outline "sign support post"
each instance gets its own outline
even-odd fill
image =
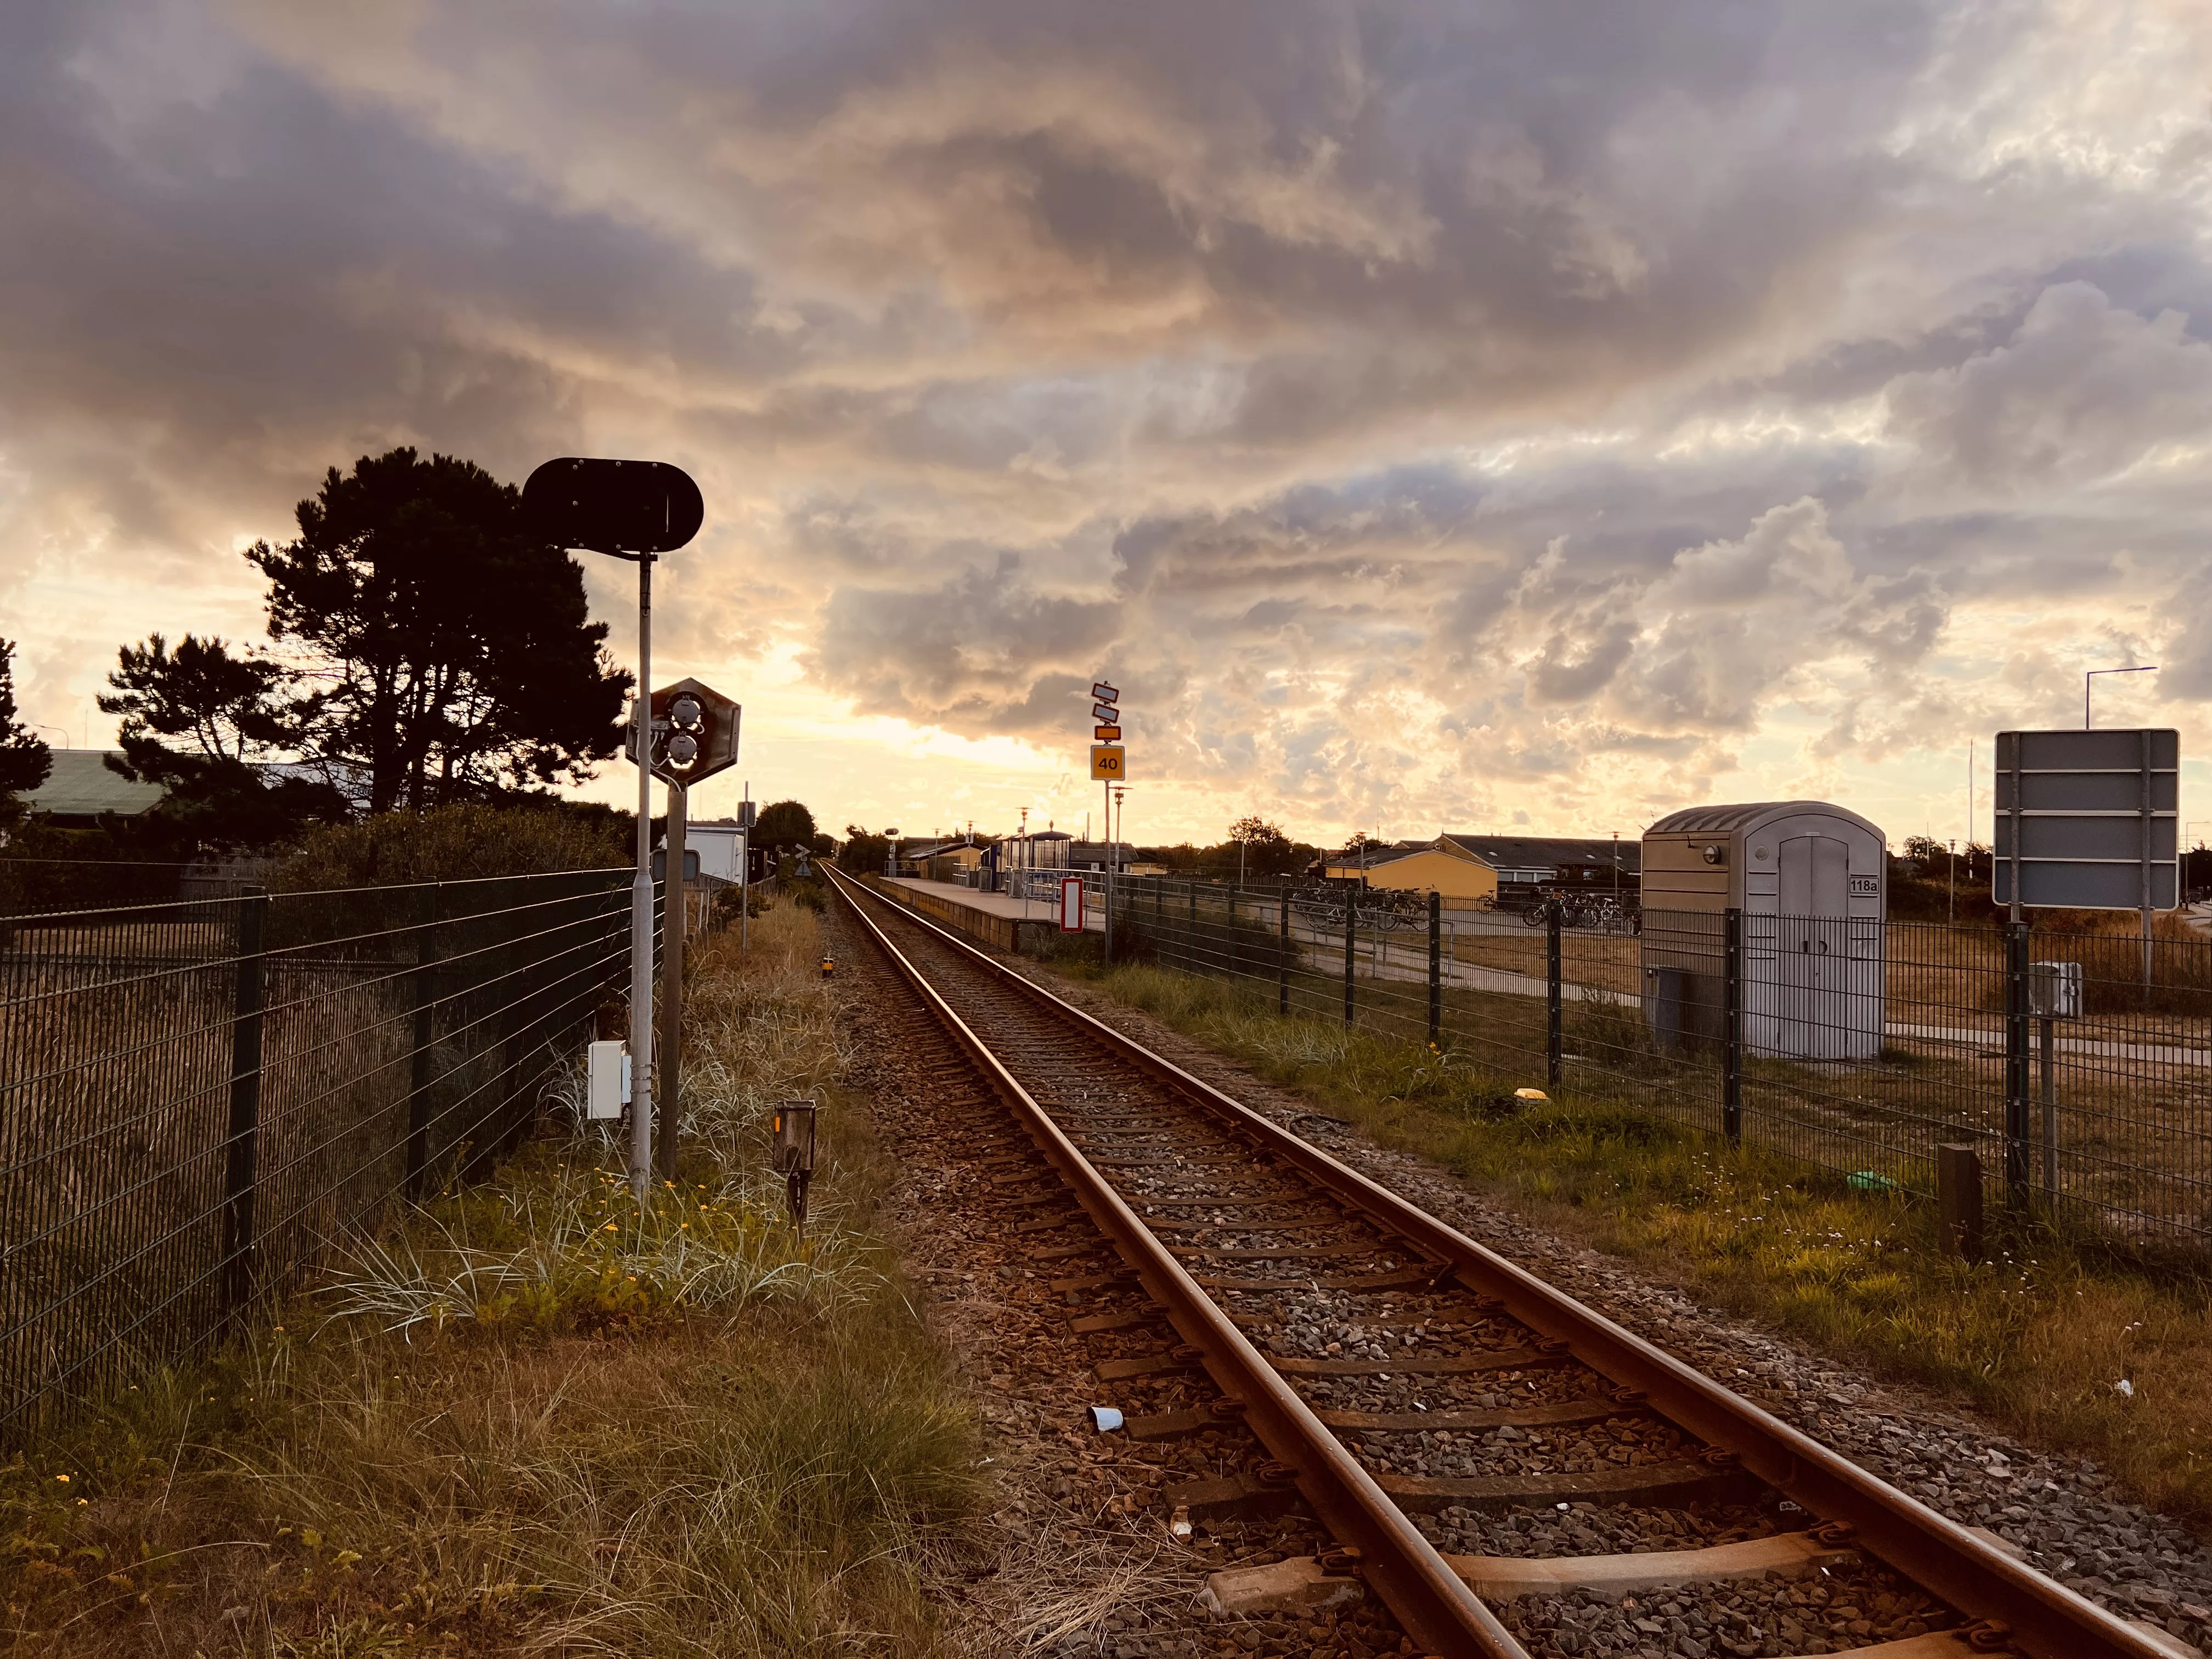
[[[2148,1012],[2153,984],[2153,897],[2152,872],[2154,802],[2152,790],[2154,760],[2151,732],[2139,729],[2140,778],[2138,806],[2140,866],[2141,974],[2145,1011]],[[2180,835],[2175,840],[2177,903],[2182,896]]]
[[[1104,962],[1109,969],[1112,963],[1113,904],[1115,867],[1116,857],[1112,811],[1112,784],[1110,781],[1101,781],[1106,842],[1104,865],[1103,898]]]
[[[653,1159],[653,957],[651,810],[651,572],[654,556],[648,553],[640,555],[640,665],[636,695],[635,757],[638,771],[636,842],[638,866],[634,881],[632,918],[631,1054],[632,1057],[632,1136],[630,1182],[634,1198],[641,1204],[649,1186]]]
[[[526,516],[532,530],[558,547],[586,549],[639,562],[639,675],[636,685],[635,759],[639,769],[636,872],[633,892],[631,1030],[633,1086],[632,1192],[641,1204],[652,1175],[652,893],[650,821],[653,723],[650,671],[651,571],[655,556],[688,545],[703,524],[704,502],[695,481],[680,468],[666,463],[568,457],[545,462],[531,472],[521,494]]]
[[[678,1152],[685,939],[688,922],[688,896],[684,878],[688,823],[688,787],[672,782],[667,788],[668,803],[661,972],[661,1084],[662,1118],[653,1151],[653,1169],[664,1182],[674,1178]]]

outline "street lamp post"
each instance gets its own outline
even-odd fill
[[[2158,665],[2147,665],[2129,667],[2088,671],[2085,672],[2084,711],[2085,717],[2084,730],[2092,729],[2090,694],[2094,678],[2101,674],[2112,674],[2157,672]]]

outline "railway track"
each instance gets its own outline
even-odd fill
[[[1856,1652],[1867,1659],[1954,1659],[2006,1651],[2045,1659],[2156,1659],[2172,1651],[2008,1555],[951,934],[833,870],[832,881],[863,927],[1012,1121],[992,1161],[1030,1261],[1079,1309],[1069,1327],[1112,1344],[1097,1378],[1124,1391],[1130,1435],[1155,1439],[1241,1425],[1256,1444],[1246,1468],[1164,1493],[1171,1521],[1306,1506],[1335,1545],[1309,1558],[1216,1577],[1212,1594],[1232,1611],[1371,1592],[1422,1652],[1503,1659],[1581,1651],[1571,1624],[1552,1626],[1547,1603],[1640,1595],[1654,1615],[1684,1601],[1819,1576],[1875,1575],[1891,1608],[1881,1638],[1853,1648],[1777,1646],[1774,1621],[1737,1611],[1703,1626],[1708,1653]],[[1455,1520],[1535,1513],[1602,1516],[1613,1553],[1446,1553]],[[1650,1617],[1655,1651],[1674,1648],[1668,1620]]]

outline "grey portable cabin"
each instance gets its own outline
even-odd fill
[[[1646,1020],[1662,1044],[1672,1046],[1686,1036],[1717,1041],[1723,1036],[1725,912],[1741,910],[1743,1042],[1751,1054],[1809,1060],[1864,1060],[1878,1058],[1883,1042],[1887,844],[1881,830],[1859,815],[1828,803],[1800,800],[1692,808],[1669,815],[1644,832],[1642,860],[1643,944]]]

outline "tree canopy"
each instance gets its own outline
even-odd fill
[[[817,835],[815,821],[810,809],[799,801],[787,799],[764,805],[759,811],[752,836],[753,844],[763,847],[803,846],[811,848]]]
[[[246,556],[267,578],[271,648],[234,648],[222,639],[186,635],[173,649],[161,634],[122,651],[99,706],[121,717],[122,772],[163,785],[169,793],[154,817],[177,840],[204,846],[268,845],[318,823],[482,799],[589,777],[594,763],[617,753],[630,675],[612,666],[604,648],[607,627],[590,623],[580,570],[564,551],[533,539],[524,523],[519,493],[468,461],[402,448],[357,461],[350,476],[331,468],[315,497],[297,504],[298,538],[281,548],[258,542]]]
[[[579,782],[621,747],[620,720],[632,680],[606,657],[606,624],[590,623],[580,569],[566,553],[530,535],[517,491],[465,459],[398,447],[379,458],[361,457],[349,477],[331,467],[316,496],[297,505],[298,538],[280,548],[259,542],[246,556],[270,580],[270,632],[301,653],[300,676],[313,689],[303,748],[359,777],[368,811],[414,810],[562,781]]]
[[[1228,845],[1242,849],[1242,865],[1247,877],[1280,876],[1302,868],[1311,854],[1293,842],[1279,825],[1252,814],[1232,823],[1228,834]]]
[[[10,827],[21,815],[19,794],[37,788],[48,776],[52,765],[50,747],[34,731],[20,722],[14,684],[13,664],[15,642],[0,638],[0,830]]]
[[[108,757],[111,770],[163,787],[166,795],[142,827],[153,841],[180,849],[265,846],[290,837],[308,824],[343,819],[350,807],[346,793],[310,763],[278,770],[271,763],[301,747],[313,716],[313,694],[299,692],[295,672],[282,663],[250,653],[234,654],[222,639],[185,635],[173,650],[158,632],[139,646],[123,647],[98,706],[118,716],[122,758]]]

